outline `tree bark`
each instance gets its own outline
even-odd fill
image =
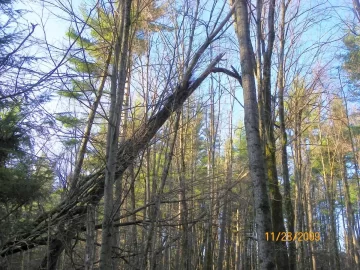
[[[356,15],[359,22],[360,22],[360,4],[359,0],[353,0],[353,5],[355,12]]]
[[[39,270],[56,270],[58,259],[61,253],[63,252],[64,248],[64,242],[58,239],[54,239],[52,240],[51,241],[49,247],[48,246],[49,251],[48,255],[45,257],[44,258],[40,266]]]
[[[130,71],[128,71],[127,74],[127,80],[125,85],[124,102],[123,106],[124,108],[123,112],[121,112],[122,117],[121,122],[122,123],[121,128],[121,135],[119,140],[119,144],[123,143],[126,139],[127,130],[128,108],[129,99],[130,91],[130,77],[131,79]],[[114,206],[115,211],[114,218],[118,220],[121,214],[120,208],[123,202],[122,194],[123,188],[122,183],[122,179],[123,175],[120,175],[115,181],[115,192],[114,201],[115,199]],[[120,238],[120,232],[121,228],[114,228],[114,247],[120,248],[121,239]],[[120,259],[118,258],[114,261],[116,269],[120,268]],[[128,64],[128,70],[129,70],[130,61],[129,59]]]
[[[156,253],[154,249],[154,246],[152,242],[156,235],[156,227],[158,226],[158,222],[160,214],[160,205],[163,192],[169,172],[171,164],[173,157],[176,139],[179,127],[180,112],[177,112],[176,120],[175,121],[173,130],[174,134],[171,142],[169,148],[169,150],[166,156],[166,163],[162,172],[160,185],[158,193],[155,198],[154,202],[155,204],[153,210],[151,214],[151,222],[148,234],[145,250],[145,256],[151,250],[151,254],[148,266],[148,260],[144,260],[144,269],[156,269]]]
[[[329,147],[330,147],[328,138],[322,136],[321,125],[319,128],[319,139],[320,143],[326,147],[327,153],[323,153],[323,151],[321,148],[320,155],[321,162],[322,168],[322,177],[324,182],[325,192],[325,196],[329,210],[329,220],[330,232],[329,237],[330,241],[329,246],[329,251],[331,255],[330,263],[331,269],[340,270],[340,261],[338,248],[337,237],[336,223],[335,216],[335,203],[334,196],[335,198],[334,179],[334,171],[333,162],[330,151]],[[325,141],[325,145],[322,142]]]
[[[271,87],[271,62],[273,47],[275,36],[274,24],[275,6],[275,0],[269,1],[268,22],[268,42],[266,51],[263,57],[263,73],[260,92],[262,91],[264,111],[263,118],[260,123],[263,123],[265,146],[265,157],[267,176],[269,182],[272,222],[272,231],[277,235],[285,231],[285,227],[283,218],[282,201],[282,196],[280,192],[277,174],[276,163],[276,149],[274,133],[274,127],[272,106]],[[276,264],[278,269],[289,269],[289,264],[287,252],[286,242],[282,241],[275,241],[275,248]]]
[[[232,127],[233,123],[232,118],[233,114],[234,100],[230,97],[230,101],[231,107],[229,114],[229,143],[225,153],[226,163],[225,162],[226,177],[226,181],[223,210],[221,218],[221,223],[219,241],[220,242],[219,247],[219,253],[217,265],[218,270],[223,270],[223,264],[225,253],[225,232],[227,228],[228,240],[226,254],[226,269],[230,269],[230,254],[231,238],[232,240],[231,233],[231,209],[229,209],[231,206],[228,199],[229,195],[229,188],[231,184],[232,178],[232,173],[233,167],[232,169],[233,159],[233,139],[232,134],[233,130]],[[234,93],[231,94],[234,96]]]
[[[208,208],[208,218],[206,226],[206,245],[204,257],[205,257],[204,266],[204,270],[211,270],[213,263],[213,253],[214,249],[212,237],[213,233],[212,226],[213,222],[214,210],[214,203],[215,199],[214,197],[215,193],[214,186],[214,181],[215,174],[214,170],[215,156],[215,112],[214,108],[215,104],[215,96],[213,84],[214,84],[214,79],[215,78],[211,77],[209,90],[210,102],[210,113],[206,112],[206,126],[208,131],[207,150],[207,174],[208,182],[210,189],[210,195]],[[210,53],[212,56],[212,48],[210,48]]]
[[[93,266],[95,257],[95,206],[90,204],[87,207],[87,211],[86,232],[86,237],[85,258],[85,270],[93,270]]]
[[[256,215],[255,219],[259,252],[259,261],[261,270],[266,270],[275,269],[274,256],[272,244],[265,239],[265,233],[271,231],[271,217],[267,183],[266,182],[265,165],[259,131],[259,123],[258,108],[256,98],[256,91],[254,73],[255,67],[252,59],[254,54],[251,42],[248,15],[247,0],[238,0],[233,2],[235,5],[235,16],[236,30],[240,46],[240,51],[243,89],[245,117],[245,126],[249,159],[250,174],[253,184],[254,202]]]
[[[354,213],[351,202],[350,197],[350,191],[347,176],[347,172],[346,159],[347,158],[343,157],[343,166],[342,175],[343,173],[342,179],[345,196],[346,214],[347,225],[348,233],[349,251],[351,258],[353,258],[356,269],[360,269],[360,265],[359,258],[360,247],[356,238],[356,235],[354,230],[355,226],[355,220]]]
[[[130,24],[130,20],[131,0],[127,0],[123,2],[119,2],[118,10],[120,11],[118,17],[121,21],[119,27],[115,27],[115,31],[114,35],[116,42],[115,41],[114,56],[115,57],[111,81],[111,100],[109,118],[107,137],[106,156],[105,178],[104,193],[104,214],[102,230],[102,240],[100,262],[100,270],[105,270],[112,269],[112,248],[114,241],[114,234],[112,226],[114,216],[116,212],[113,201],[113,186],[115,182],[116,162],[116,157],[118,149],[118,143],[120,127],[121,113],[123,104],[124,92],[126,80],[128,57],[129,36]]]
[[[312,182],[311,184],[312,177],[311,172],[308,171],[311,170],[311,169],[309,151],[308,150],[306,154],[307,164],[306,175],[304,181],[305,179],[305,195],[306,199],[305,201],[306,211],[307,229],[306,231],[310,233],[314,233],[313,214],[312,199],[311,192]],[[314,243],[313,241],[309,241],[308,245],[310,250],[310,254],[309,263],[311,266],[312,270],[316,270],[317,268],[316,264],[315,249]]]
[[[279,106],[280,134],[281,153],[282,159],[282,175],[284,183],[284,202],[285,214],[287,221],[287,231],[294,235],[294,212],[292,203],[291,198],[291,189],[289,173],[288,164],[287,146],[288,142],[287,137],[285,121],[284,99],[285,83],[284,64],[285,46],[285,27],[286,9],[285,0],[282,0],[281,5],[280,39],[279,58],[278,86]],[[296,249],[295,242],[291,241],[289,244],[289,264],[290,270],[296,270]]]
[[[181,126],[183,127],[179,136],[179,144],[180,142],[179,148],[180,154],[178,160],[178,165],[179,193],[180,205],[179,203],[180,215],[180,219],[182,232],[181,247],[181,261],[180,268],[186,270],[191,270],[191,247],[189,244],[189,240],[188,217],[188,207],[186,195],[186,182],[185,175],[186,171],[185,158],[185,153],[186,146],[184,132],[186,135],[186,129],[184,129],[185,124],[183,120],[183,114],[181,114]]]

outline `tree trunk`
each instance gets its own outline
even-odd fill
[[[116,172],[117,176],[121,175],[132,163],[138,155],[145,147],[174,111],[178,110],[184,103],[187,99],[213,71],[224,55],[220,54],[212,60],[203,72],[196,78],[192,77],[194,70],[204,53],[211,43],[221,35],[221,31],[233,14],[235,8],[232,8],[222,21],[218,25],[208,36],[201,46],[195,51],[188,67],[184,73],[184,75],[173,91],[160,106],[159,110],[149,119],[142,124],[134,133],[131,138],[127,139],[124,143],[120,144],[116,161],[118,165]],[[47,237],[45,236],[48,226],[58,222],[60,220],[64,220],[68,226],[68,230],[75,233],[80,231],[79,224],[81,224],[82,216],[85,212],[84,204],[91,202],[96,204],[103,198],[105,185],[104,180],[104,168],[100,168],[99,170],[90,175],[83,178],[79,183],[79,190],[76,195],[68,197],[52,210],[39,216],[30,226],[31,230],[26,231],[15,240],[10,240],[1,247],[0,256],[6,256],[34,248],[37,244],[46,242]],[[65,217],[70,214],[74,216],[71,221]],[[63,238],[53,233],[53,237],[61,240]],[[56,217],[48,221],[47,219],[49,215]],[[24,241],[29,238],[30,237],[32,241]],[[107,214],[112,212],[108,210]],[[36,230],[31,229],[36,227]]]
[[[301,140],[301,132],[302,110],[298,108],[300,107],[298,97],[296,97],[295,105],[294,128],[294,173],[294,177],[296,188],[295,193],[296,191],[296,223],[295,225],[296,231],[300,232],[304,231],[304,222],[303,189],[303,173],[302,175],[303,167],[302,161]],[[298,269],[303,269],[305,266],[304,245],[302,241],[296,241],[297,259],[297,265]]]
[[[171,164],[173,157],[176,139],[179,127],[180,112],[177,112],[177,114],[173,130],[174,132],[173,138],[170,144],[168,153],[167,154],[166,163],[163,170],[161,177],[160,186],[157,194],[154,200],[155,205],[151,214],[151,222],[148,234],[148,238],[146,244],[145,250],[145,254],[148,254],[151,248],[151,255],[149,255],[149,266],[146,259],[144,262],[145,270],[148,266],[149,269],[156,269],[156,255],[154,247],[153,240],[156,235],[156,228],[158,225],[160,214],[160,204],[163,192],[169,172]]]
[[[57,268],[57,264],[60,256],[65,249],[66,248],[66,244],[70,243],[72,238],[74,237],[74,233],[70,230],[64,230],[63,225],[60,225],[59,231],[55,237],[51,237],[50,234],[50,227],[49,225],[48,240],[48,250],[47,254],[43,259],[40,265],[39,269],[44,270],[56,270]]]
[[[214,175],[215,139],[215,109],[214,111],[215,102],[214,79],[215,78],[211,77],[209,90],[210,104],[210,114],[206,109],[206,127],[208,131],[207,150],[207,176],[208,182],[210,189],[210,195],[208,209],[208,224],[206,224],[206,245],[204,257],[205,257],[204,266],[204,270],[211,270],[213,262],[213,251],[214,249],[212,237],[213,233],[212,226],[214,213],[214,203],[215,199],[214,186]],[[212,47],[210,47],[210,54],[212,57]]]
[[[135,178],[134,165],[131,164],[129,167],[130,177],[131,181],[130,188],[130,194],[131,208],[130,208],[133,212],[136,208],[136,204],[135,187]],[[135,255],[138,251],[137,230],[137,225],[132,225],[129,239],[130,239],[129,243],[131,243],[132,247],[132,251]],[[139,264],[138,257],[139,256],[134,256],[129,259],[130,270],[131,269],[138,269]],[[129,218],[131,223],[136,221],[136,215],[131,215]]]
[[[114,216],[116,212],[113,201],[113,186],[115,182],[116,160],[118,149],[118,144],[122,106],[123,106],[124,91],[126,80],[128,57],[129,34],[130,26],[130,20],[131,0],[128,0],[123,2],[119,2],[119,14],[118,19],[121,20],[119,30],[114,33],[115,41],[114,57],[115,57],[111,81],[111,100],[109,118],[107,137],[106,156],[105,178],[104,193],[104,214],[102,230],[102,239],[100,263],[100,270],[105,270],[112,269],[112,247],[114,242],[114,238],[112,225]]]
[[[125,98],[123,106],[124,108],[124,113],[121,112],[122,117],[121,124],[122,122],[121,132],[121,136],[119,142],[121,144],[126,140],[127,128],[128,113],[128,109],[130,90],[130,70],[127,73],[127,80],[125,85],[125,89],[124,98]],[[120,208],[123,202],[122,194],[123,188],[122,183],[122,179],[123,175],[120,175],[115,181],[115,192],[114,201],[115,199],[114,206],[115,211],[114,218],[118,220],[121,214]],[[119,248],[121,244],[120,233],[121,227],[116,227],[118,228],[114,228],[114,247]],[[117,259],[114,261],[115,265],[115,269],[120,269],[120,259]],[[128,66],[128,71],[129,69],[130,61],[129,59]]]
[[[284,86],[283,77],[281,74],[283,74],[283,67],[281,67],[279,72],[279,82],[281,77],[281,87],[279,84],[279,108],[280,130],[281,149],[282,159],[282,175],[284,183],[284,198],[285,214],[287,221],[287,231],[292,233],[294,236],[294,213],[291,198],[292,197],[291,190],[289,172],[288,165],[287,144],[287,137],[285,125],[284,100]],[[289,266],[291,270],[296,270],[296,251],[295,242],[291,241],[289,244]]]
[[[274,128],[272,107],[271,86],[271,60],[275,35],[274,24],[275,0],[269,1],[268,22],[268,45],[263,57],[263,74],[261,84],[261,89],[263,100],[263,113],[261,121],[263,128],[265,144],[265,159],[266,163],[267,179],[269,182],[272,222],[272,231],[277,235],[285,231],[282,206],[282,196],[280,192],[277,174],[275,152],[276,154],[276,149],[274,133]],[[288,269],[289,267],[287,252],[286,242],[282,241],[275,241],[275,252],[277,269]]]
[[[279,107],[280,133],[281,154],[282,158],[282,174],[284,185],[284,200],[285,216],[287,220],[287,231],[294,235],[294,212],[291,197],[292,197],[288,165],[287,144],[288,144],[285,121],[284,101],[285,81],[284,71],[285,37],[285,21],[286,9],[285,0],[281,0],[280,37],[279,60],[278,85]],[[289,241],[289,266],[290,270],[296,270],[296,247],[294,241]]]
[[[359,258],[360,247],[356,238],[356,235],[354,230],[355,226],[355,222],[354,213],[351,202],[350,197],[350,191],[347,177],[347,173],[346,160],[344,156],[343,159],[343,169],[342,173],[343,175],[342,179],[345,196],[346,213],[348,242],[349,244],[348,248],[350,252],[349,251],[350,259],[351,257],[354,261],[354,265],[356,269],[360,269],[360,265]]]
[[[85,270],[93,270],[93,267],[95,255],[95,206],[90,204],[87,207],[87,211],[86,232],[86,237],[85,258]]]
[[[96,94],[95,100],[93,103],[89,113],[87,122],[86,126],[84,130],[84,134],[79,148],[73,173],[71,177],[70,186],[71,184],[70,192],[72,193],[76,192],[77,185],[77,181],[79,177],[82,167],[88,143],[90,139],[91,130],[93,125],[97,110],[98,106],[99,106],[103,91],[108,75],[108,70],[112,56],[112,49],[110,49],[105,63],[104,70],[99,88]]]
[[[305,191],[306,201],[305,206],[306,204],[307,229],[306,231],[310,233],[314,233],[313,216],[312,200],[311,191],[311,183],[312,177],[310,172],[308,172],[306,177],[305,180]],[[309,245],[310,253],[310,260],[311,260],[310,264],[312,268],[312,270],[317,270],[316,263],[315,251],[314,242],[310,240],[307,244]],[[310,158],[308,154],[307,157],[307,163],[309,167],[310,162]],[[306,170],[311,170],[311,167]]]
[[[358,208],[360,208],[360,185],[358,156],[356,146],[354,142],[353,134],[349,117],[349,112],[348,107],[347,98],[345,94],[344,88],[342,84],[341,78],[339,72],[339,78],[341,86],[341,90],[343,95],[343,99],[345,108],[346,124],[350,141],[352,153],[353,155],[352,161],[354,166],[354,174],[356,178],[357,190],[357,200]],[[360,234],[360,228],[359,224],[356,224],[354,219],[354,233],[358,235],[359,236]],[[360,8],[358,0],[354,0],[354,4],[356,3],[357,7],[359,8],[358,11],[359,13]],[[356,242],[357,246],[360,246],[360,237],[358,237]],[[360,253],[360,248],[358,248],[358,252]],[[359,20],[360,22],[360,18],[359,16]],[[357,14],[360,15],[360,13]]]
[[[335,211],[335,205],[334,196],[335,198],[334,179],[333,175],[334,173],[333,162],[330,151],[329,147],[330,147],[329,143],[328,138],[322,136],[321,126],[319,129],[319,138],[321,145],[324,139],[325,140],[327,149],[326,148],[327,153],[326,157],[321,148],[320,154],[322,169],[322,175],[324,183],[326,199],[329,210],[330,230],[329,239],[330,237],[329,250],[331,255],[330,266],[331,264],[331,269],[340,270],[340,262],[336,232],[337,232],[336,228]]]
[[[259,261],[261,270],[271,269],[275,269],[274,256],[272,243],[265,240],[265,233],[271,231],[271,216],[265,170],[265,161],[263,155],[259,131],[259,123],[258,108],[256,98],[256,91],[254,73],[255,68],[253,58],[254,54],[251,42],[248,18],[247,0],[239,0],[235,2],[235,16],[236,30],[240,46],[240,51],[243,89],[244,99],[245,121],[245,126],[249,159],[250,175],[253,182],[254,205],[256,214],[255,219],[259,251]]]
[[[60,256],[64,249],[64,245],[63,241],[60,240],[55,238],[56,239],[51,240],[49,247],[48,245],[49,252],[47,256],[45,256],[43,260],[39,269],[44,270],[56,270],[56,268],[59,256]]]
[[[185,175],[186,171],[185,158],[185,154],[187,143],[186,145],[184,133],[186,134],[187,128],[186,130],[187,125],[184,121],[184,116],[182,112],[180,116],[181,120],[181,126],[183,127],[179,136],[180,145],[179,146],[180,156],[179,154],[178,163],[179,187],[180,209],[180,219],[182,232],[181,247],[181,261],[180,268],[186,270],[191,270],[191,246],[189,245],[188,212],[188,207],[186,195],[186,180]]]

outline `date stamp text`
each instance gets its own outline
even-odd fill
[[[299,242],[304,241],[320,241],[321,236],[319,232],[293,232],[295,233],[289,232],[266,232],[265,235],[266,241],[280,241],[284,242],[299,241]]]

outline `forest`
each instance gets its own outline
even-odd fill
[[[360,270],[360,71],[360,0],[20,0],[0,0],[0,270],[238,270]]]

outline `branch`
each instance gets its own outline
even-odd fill
[[[226,74],[236,79],[237,79],[240,84],[241,88],[242,86],[242,78],[241,76],[232,65],[231,67],[233,71],[231,71],[227,69],[223,68],[219,68],[217,67],[212,69],[211,72],[216,73],[221,72]],[[240,105],[243,109],[244,108],[243,104],[237,99],[237,97],[228,91],[232,96]]]
[[[83,221],[82,216],[86,210],[86,204],[90,203],[97,204],[103,196],[104,180],[103,168],[90,176],[86,177],[80,183],[78,192],[65,200],[57,207],[51,211],[40,216],[31,226],[29,232],[25,233],[18,238],[20,240],[10,241],[4,244],[0,249],[0,257],[6,256],[33,248],[37,246],[36,239],[46,232],[48,227],[69,222],[71,223],[68,229],[70,231],[78,231],[82,229],[75,224]],[[186,100],[207,77],[213,68],[217,65],[224,55],[224,53],[217,56],[208,66],[198,78],[191,83],[183,81],[172,95],[167,100],[163,107],[158,113],[142,124],[132,137],[126,141],[120,144],[117,158],[118,165],[117,175],[123,174],[128,167],[145,147],[155,134],[162,126],[173,112],[180,108]],[[56,235],[50,237],[56,240]],[[31,239],[27,243],[25,239]],[[51,217],[50,221],[47,220]]]
[[[241,86],[242,88],[242,79],[241,75],[237,72],[235,68],[232,66],[233,71],[231,71],[225,68],[219,68],[217,67],[212,69],[211,72],[216,73],[217,73],[221,72],[226,74],[236,79],[237,79]]]
[[[16,49],[15,49],[11,52],[1,61],[0,66],[4,66],[10,57],[15,54],[15,53],[19,51],[19,50],[24,44],[33,33],[37,25],[38,24],[31,24],[32,26],[32,28],[29,33],[23,40]]]

